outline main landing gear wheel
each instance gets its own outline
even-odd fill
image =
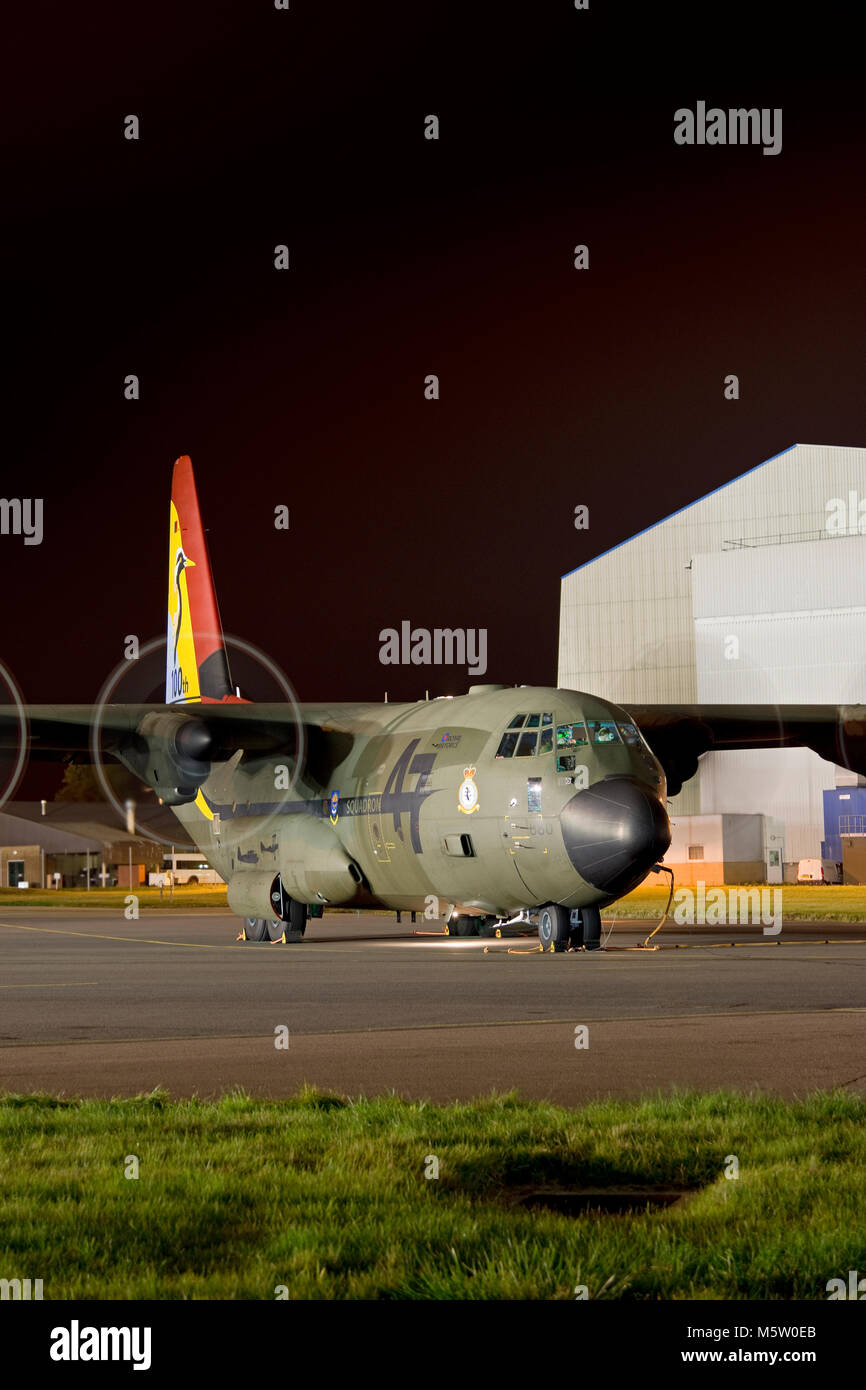
[[[248,918],[244,919],[243,935],[246,940],[257,942],[268,941],[272,943],[279,942],[285,934],[288,939],[298,940],[304,936],[307,917],[307,905],[289,899],[289,915],[286,921],[277,918],[271,919]]]
[[[285,925],[289,932],[304,935],[306,928],[308,913],[307,905],[290,898],[288,920]]]
[[[538,920],[538,933],[542,950],[547,951],[564,952],[567,948],[571,931],[569,910],[560,905],[552,904],[541,909]]]
[[[581,945],[587,951],[600,949],[601,925],[600,909],[596,906],[586,906],[579,909],[580,923],[571,927],[571,944],[573,949],[579,949]]]
[[[275,919],[268,923],[269,936],[272,943],[281,941],[285,943],[295,943],[301,941],[305,932],[308,913],[308,905],[286,897],[286,905],[288,913],[287,919],[283,920]]]
[[[462,914],[451,919],[446,925],[446,935],[460,937],[472,937],[480,935],[479,919]]]

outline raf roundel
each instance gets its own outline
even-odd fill
[[[478,789],[474,779],[476,771],[475,767],[466,767],[464,771],[464,779],[460,786],[458,796],[458,805],[460,810],[467,814],[475,812],[478,808]]]

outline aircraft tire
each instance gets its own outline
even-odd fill
[[[600,909],[596,906],[581,907],[582,931],[582,944],[587,951],[600,949],[601,925]]]
[[[251,918],[247,918],[243,920],[246,939],[254,941],[261,941],[265,940],[268,934],[267,929],[267,923],[265,919]]]
[[[538,933],[542,950],[547,951],[562,952],[566,950],[569,942],[570,928],[570,912],[559,904],[549,904],[540,910],[538,920]]]
[[[302,937],[305,932],[307,920],[307,904],[299,902],[293,899],[289,899],[289,915],[286,925],[289,931],[293,933],[299,933]]]
[[[266,935],[271,942],[275,942],[280,940],[286,928],[286,924],[279,919],[265,919]]]

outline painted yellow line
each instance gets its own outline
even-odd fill
[[[258,946],[267,943],[246,943],[237,941],[223,944],[168,940],[76,931],[60,928],[48,928],[0,922],[0,928],[48,934],[123,942],[129,944],[154,944],[172,947],[225,951],[232,951],[246,944]],[[307,959],[313,954],[327,954],[329,946],[338,944],[363,950],[371,943],[385,949],[410,945],[419,950],[426,949],[441,952],[441,947],[428,940],[416,942],[407,937],[363,939],[343,938],[333,941],[325,939],[295,944],[304,946],[297,959]],[[679,945],[668,943],[658,948],[666,951],[729,948],[733,945],[743,948],[766,946],[799,946],[832,944],[847,945],[866,944],[866,939],[804,940],[702,943]],[[509,951],[485,946],[483,952],[477,948],[482,938],[460,943],[477,949],[467,951],[447,951],[443,958],[453,957],[455,961],[485,956],[489,958],[506,957]],[[607,947],[603,955],[654,954],[649,950],[643,952],[638,948]],[[460,940],[442,936],[442,942]],[[509,938],[502,938],[501,947],[505,947]],[[536,950],[530,951],[531,955],[544,954]]]
[[[37,984],[30,984],[26,983],[20,984],[0,985],[0,989],[9,990],[22,989],[65,988],[92,986],[96,986],[102,982],[96,981],[85,981],[83,982],[71,982],[55,983],[45,982]]]
[[[132,937],[124,937],[116,935],[36,927],[0,922],[0,928],[49,934],[58,934],[67,937],[78,937],[123,942],[129,944],[154,944],[187,948],[223,951],[233,951],[247,943],[238,941],[222,944],[203,943]],[[328,944],[324,941],[317,943],[304,943],[302,958],[307,958],[314,953],[323,953],[320,948]],[[254,959],[255,952],[247,952],[248,958]],[[264,946],[266,943],[249,943],[255,946]],[[359,945],[365,944],[360,940]],[[277,943],[267,943],[273,945]]]
[[[205,943],[179,942],[156,939],[118,936],[106,934],[26,926],[19,924],[0,922],[0,927],[17,930],[60,935],[119,941],[135,944],[139,943],[221,950],[232,949],[230,945],[213,945]],[[243,943],[232,943],[237,946]]]
[[[0,928],[49,934],[124,942],[132,944],[151,944],[223,951],[235,949],[246,944],[255,946],[274,945],[278,943],[246,943],[237,941],[221,944],[120,936],[111,934],[83,932],[61,928],[48,928],[0,922]],[[303,945],[303,952],[299,958],[307,958],[314,953],[325,954],[327,947],[337,944],[365,949],[371,944],[387,948],[393,945],[403,946],[417,944],[408,936],[396,936],[392,938],[325,938],[293,944]],[[441,935],[442,942],[452,940]],[[457,959],[459,953],[450,952]],[[418,942],[418,946],[430,944]]]

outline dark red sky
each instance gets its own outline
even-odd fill
[[[22,12],[9,33],[4,204],[11,223],[7,440],[0,495],[44,497],[46,537],[39,548],[0,536],[1,651],[30,701],[93,699],[131,631],[146,639],[164,630],[166,523],[171,464],[180,452],[194,458],[225,627],[270,651],[304,700],[406,698],[465,689],[464,673],[380,666],[378,631],[408,618],[416,625],[489,629],[489,680],[546,684],[555,680],[560,575],[793,442],[864,444],[866,162],[862,105],[862,58],[850,6],[644,4],[498,3],[376,4],[292,0],[289,13],[238,3],[43,5]],[[700,99],[722,106],[783,107],[783,153],[769,158],[758,148],[677,148],[673,112]],[[126,373],[141,376],[142,400],[122,400]],[[291,271],[272,269],[276,242],[289,243]],[[572,269],[572,246],[590,245],[590,271]],[[140,115],[141,141],[123,140],[123,116]],[[289,534],[272,529],[276,504],[291,507]],[[423,400],[426,373],[440,375],[441,401]],[[723,400],[726,373],[739,374],[741,400]],[[441,117],[439,143],[422,138],[428,112]],[[590,506],[590,531],[574,531],[575,504]]]

